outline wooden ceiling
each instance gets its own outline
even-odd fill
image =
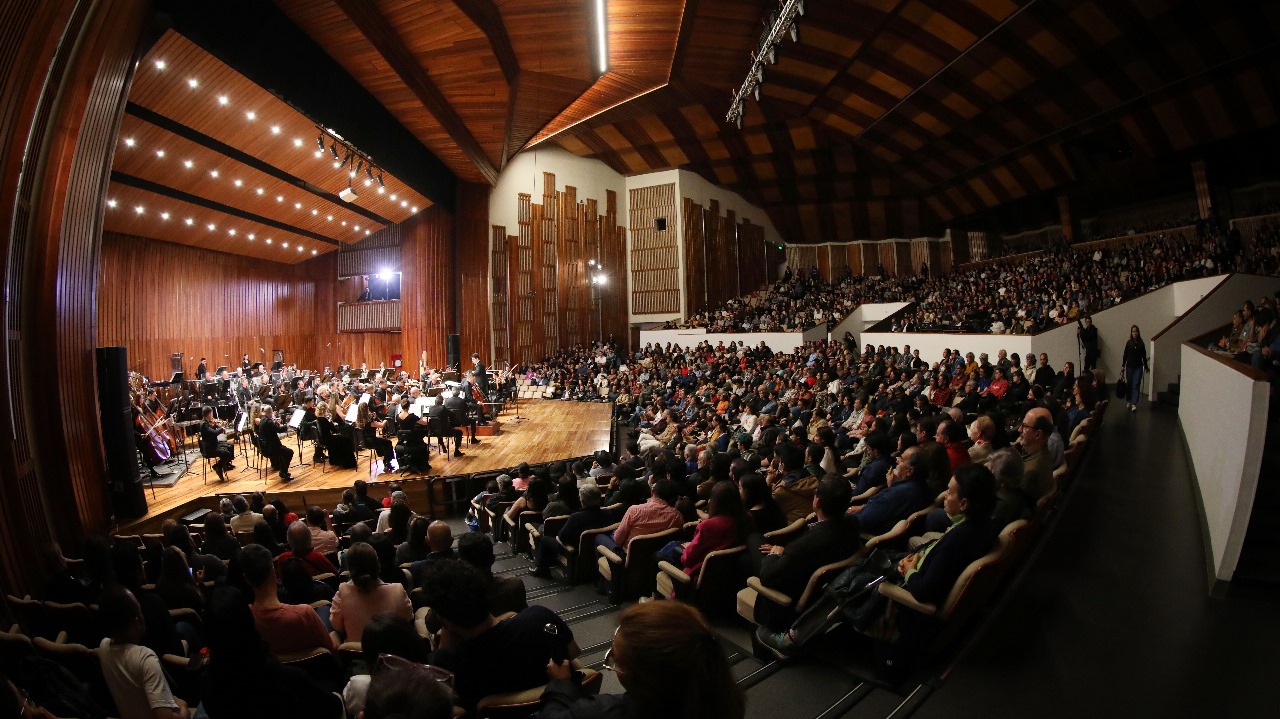
[[[172,29],[147,52],[137,70],[115,150],[112,181],[104,229],[283,262],[298,262],[358,241],[390,223],[403,221],[432,204],[388,172],[381,172],[382,184],[363,171],[352,179],[353,166],[339,168],[330,151],[319,149],[317,125],[283,100],[256,85]],[[350,183],[359,195],[352,203],[345,202],[336,195]]]
[[[609,70],[599,75],[593,65],[593,0],[275,0],[274,9],[342,69],[462,181],[492,183],[512,154],[540,143],[553,143],[630,175],[679,167],[691,170],[765,207],[786,239],[799,242],[930,235],[1018,199],[1066,191],[1099,167],[1089,152],[1099,136],[1141,158],[1157,158],[1276,125],[1280,112],[1280,12],[1277,4],[1174,0],[810,0],[798,25],[799,42],[784,41],[766,72],[760,102],[748,101],[742,129],[724,123],[733,88],[741,84],[772,0],[608,0]],[[298,153],[258,133],[250,145],[242,121],[219,115],[217,107],[181,99],[183,88],[168,85],[135,100],[163,114],[185,112],[190,127],[269,161],[319,187],[333,187],[342,178],[311,156],[314,132]],[[391,206],[372,202],[366,207],[393,222],[403,218]],[[138,83],[158,82],[143,65]]]

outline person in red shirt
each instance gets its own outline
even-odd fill
[[[673,506],[679,497],[676,485],[669,480],[663,479],[653,483],[650,499],[646,503],[632,506],[627,510],[613,535],[601,534],[597,539],[597,544],[619,553],[625,552],[630,540],[636,537],[655,533],[683,526],[683,515]]]
[[[721,480],[712,487],[708,504],[708,517],[698,523],[694,538],[688,543],[676,541],[671,542],[659,552],[659,558],[682,568],[685,573],[691,577],[697,576],[707,555],[712,552],[740,545],[745,542],[748,520],[739,491],[731,481]]]
[[[299,559],[313,577],[317,575],[327,573],[338,574],[338,570],[326,556],[312,549],[312,536],[310,531],[302,521],[296,521],[289,526],[287,533],[287,541],[290,549],[280,554],[276,560],[276,567],[278,571],[286,559],[293,558]]]
[[[259,633],[273,655],[287,654],[318,648],[336,651],[333,640],[314,609],[310,606],[284,604],[278,599],[277,576],[269,551],[259,545],[247,545],[241,552],[241,566],[245,582],[252,588],[254,595],[250,607]]]
[[[947,418],[939,424],[936,433],[935,440],[946,448],[951,472],[954,473],[957,468],[971,462],[968,451],[964,444],[965,432],[963,425]]]

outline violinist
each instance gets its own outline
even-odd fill
[[[392,443],[388,440],[379,436],[378,432],[387,423],[377,419],[370,405],[371,397],[366,394],[358,399],[356,426],[362,433],[365,447],[373,449],[383,461],[383,472],[392,473],[391,460],[393,449]]]
[[[337,427],[346,427],[337,414],[336,397],[329,387],[321,386],[318,390],[319,399],[316,404],[315,411],[319,439],[317,444],[323,448],[317,450],[318,456],[322,456],[325,448],[328,452],[328,459],[333,466],[352,470],[358,466],[351,438],[337,431]]]
[[[475,401],[468,402],[468,397],[464,392],[462,387],[458,390],[450,393],[446,392],[447,396],[443,405],[448,409],[452,416],[452,427],[469,427],[471,444],[479,443],[476,434],[477,420],[470,415],[470,410]]]
[[[302,421],[298,430],[300,441],[314,440],[314,447],[313,462],[319,463],[327,461],[323,445],[320,440],[318,433],[315,396],[306,396],[300,404],[304,412]]]
[[[271,406],[266,404],[263,408],[263,413],[256,430],[262,453],[271,461],[273,469],[279,472],[280,478],[284,481],[290,481],[292,478],[288,470],[295,452],[280,441],[280,427],[275,423]]]
[[[225,471],[234,469],[232,462],[234,451],[232,445],[222,439],[225,428],[225,423],[216,417],[213,406],[206,406],[203,411],[203,420],[200,426],[199,435],[200,449],[202,456],[209,458],[217,457],[218,461],[214,464],[213,469],[222,482],[226,481]]]

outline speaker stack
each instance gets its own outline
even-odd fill
[[[451,368],[456,369],[461,373],[460,360],[461,362],[460,349],[460,334],[448,334],[446,340],[447,365]]]
[[[118,522],[128,521],[142,517],[147,513],[148,507],[137,459],[131,402],[129,396],[127,365],[127,349],[123,347],[101,347],[96,349],[96,365],[100,419],[103,443],[105,447],[108,479],[108,493],[114,514]]]

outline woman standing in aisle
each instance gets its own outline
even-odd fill
[[[1131,412],[1136,412],[1144,372],[1148,370],[1148,359],[1147,350],[1137,325],[1132,325],[1130,332],[1130,337],[1124,346],[1121,373],[1126,378],[1128,386],[1128,407]]]

